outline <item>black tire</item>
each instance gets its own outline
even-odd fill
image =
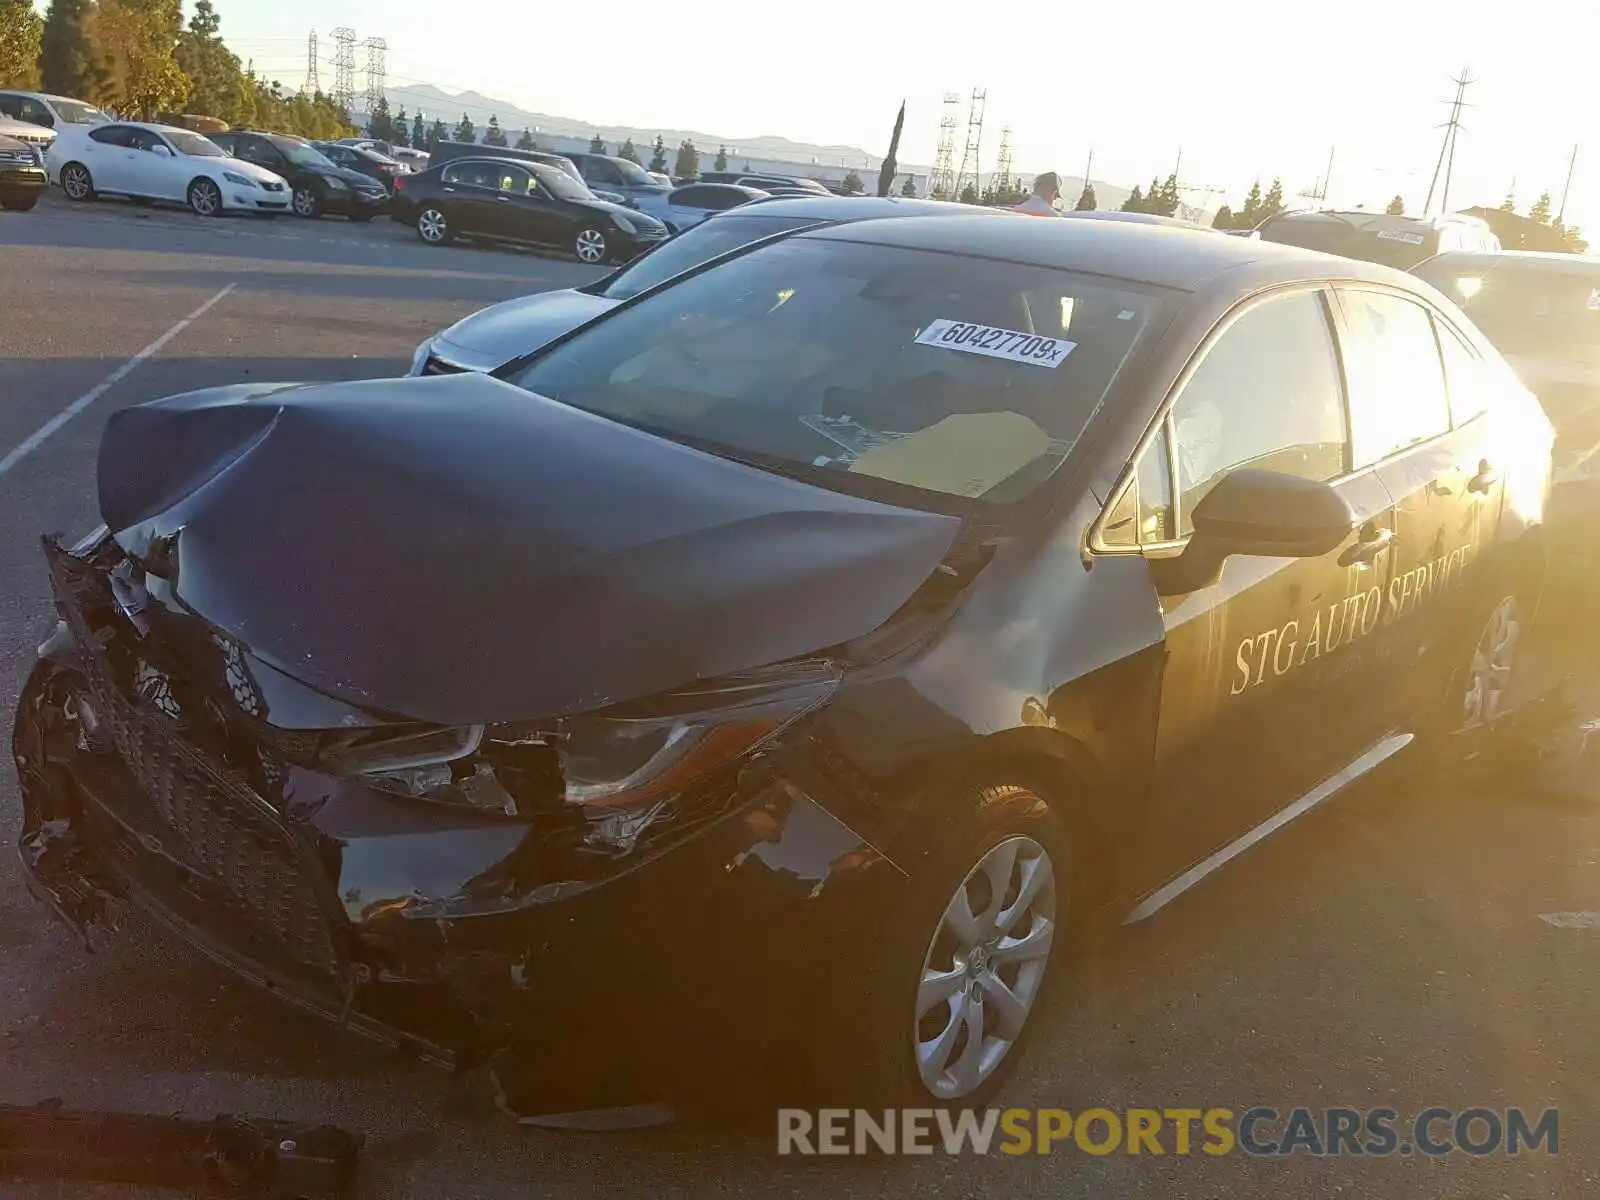
[[[222,217],[224,205],[221,189],[212,179],[201,177],[192,181],[187,189],[186,198],[190,208],[196,215],[209,218]]]
[[[446,212],[441,206],[425,204],[420,207],[415,224],[419,238],[426,244],[437,246],[449,245],[455,235]]]
[[[77,162],[71,162],[62,166],[59,176],[63,192],[69,200],[80,203],[91,202],[97,198],[92,176],[87,167]]]
[[[816,1098],[822,1105],[852,1107],[986,1107],[1022,1058],[1042,1008],[1073,951],[1078,903],[1074,846],[1063,820],[1036,791],[1026,786],[1007,784],[981,788],[965,813],[952,822],[929,857],[918,866],[903,903],[887,915],[865,972],[838,979],[823,1044],[814,1048]],[[945,912],[961,888],[971,908],[982,911],[988,876],[976,870],[989,854],[1016,846],[1018,870],[1041,852],[1051,869],[1052,923],[1047,952],[1029,989],[1016,975],[1003,979],[1011,993],[1028,999],[1020,1032],[975,1087],[942,1094],[923,1082],[913,1041],[938,1042],[941,1021],[946,1031],[965,1020],[953,1015],[967,997],[995,995],[983,981],[992,946],[984,951],[982,963],[968,955],[970,973],[957,993],[919,1013],[919,997],[925,968],[945,971],[951,979],[964,958],[947,956],[940,942],[946,935]],[[1016,870],[1009,872],[1000,912],[1016,901]],[[1006,961],[993,972],[1022,971],[1023,965]],[[971,1038],[957,1032],[949,1045],[962,1048]],[[1035,913],[1021,914],[1039,930]],[[960,1048],[949,1054],[951,1064],[959,1062]]]
[[[601,265],[610,261],[612,254],[612,247],[608,236],[605,231],[596,226],[583,226],[574,236],[572,250],[575,259],[587,265]]]
[[[7,211],[22,212],[30,211],[38,205],[39,194],[35,192],[24,195],[10,195],[0,196],[0,207]]]
[[[308,186],[294,187],[291,200],[291,211],[298,217],[309,220],[320,218],[324,208],[323,197],[313,188]]]

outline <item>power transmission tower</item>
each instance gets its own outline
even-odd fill
[[[1434,194],[1443,171],[1443,188],[1441,196],[1441,211],[1448,211],[1448,196],[1457,135],[1462,128],[1460,118],[1462,109],[1468,106],[1464,100],[1465,89],[1474,81],[1467,70],[1463,70],[1462,76],[1450,80],[1457,85],[1454,97],[1450,102],[1451,116],[1443,126],[1444,134],[1439,155],[1424,206],[1424,215],[1431,214]]]
[[[385,97],[386,81],[386,40],[382,38],[368,38],[365,43],[366,53],[366,112],[369,120]]]
[[[929,178],[928,193],[931,198],[954,199],[954,142],[957,128],[960,97],[957,93],[946,93],[943,102],[935,161]]]
[[[353,112],[354,96],[355,55],[356,34],[353,28],[342,26],[332,31],[335,47],[334,64],[335,72],[332,97],[334,104],[343,109],[347,116]]]
[[[1010,144],[1011,128],[1007,126],[1002,129],[1000,145],[997,157],[994,179],[996,187],[1010,188],[1012,176],[1012,148]]]
[[[312,29],[308,35],[307,54],[307,69],[303,89],[307,95],[314,96],[320,91],[318,37],[316,30]]]
[[[986,89],[974,89],[971,94],[968,112],[967,136],[962,161],[953,186],[953,198],[959,199],[966,184],[970,182],[976,191],[980,183],[979,175],[981,168],[981,143],[986,97]]]

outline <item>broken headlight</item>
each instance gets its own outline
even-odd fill
[[[357,779],[374,788],[422,800],[510,816],[580,810],[590,820],[596,840],[624,848],[683,792],[723,767],[757,751],[785,728],[826,701],[836,688],[840,673],[831,662],[806,662],[752,672],[672,692],[646,701],[570,718],[493,726],[392,728],[353,735],[323,752],[319,766],[333,773]]]

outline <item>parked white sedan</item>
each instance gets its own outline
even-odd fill
[[[768,197],[769,193],[755,188],[724,184],[688,184],[665,194],[637,196],[632,200],[632,206],[664,223],[674,235],[696,226],[713,214]]]
[[[163,125],[115,122],[89,129],[86,137],[64,146],[58,141],[45,156],[50,176],[71,201],[86,202],[106,193],[144,200],[183,203],[201,216],[218,216],[229,210],[275,214],[288,209],[291,192],[284,178],[264,168],[230,157],[212,141],[192,131]]]

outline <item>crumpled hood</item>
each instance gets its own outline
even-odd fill
[[[474,370],[491,371],[517,357],[531,352],[615,306],[618,302],[571,289],[539,293],[499,303],[469,316],[437,335],[434,350],[456,365]]]
[[[352,704],[451,725],[572,714],[816,651],[867,633],[883,623],[938,566],[961,522],[830,492],[705,454],[551,401],[484,375],[466,375],[325,385],[245,385],[193,393],[118,411],[109,419],[100,448],[98,480],[102,518],[125,548],[142,555],[156,536],[175,538],[167,574],[177,601],[301,682]]]

